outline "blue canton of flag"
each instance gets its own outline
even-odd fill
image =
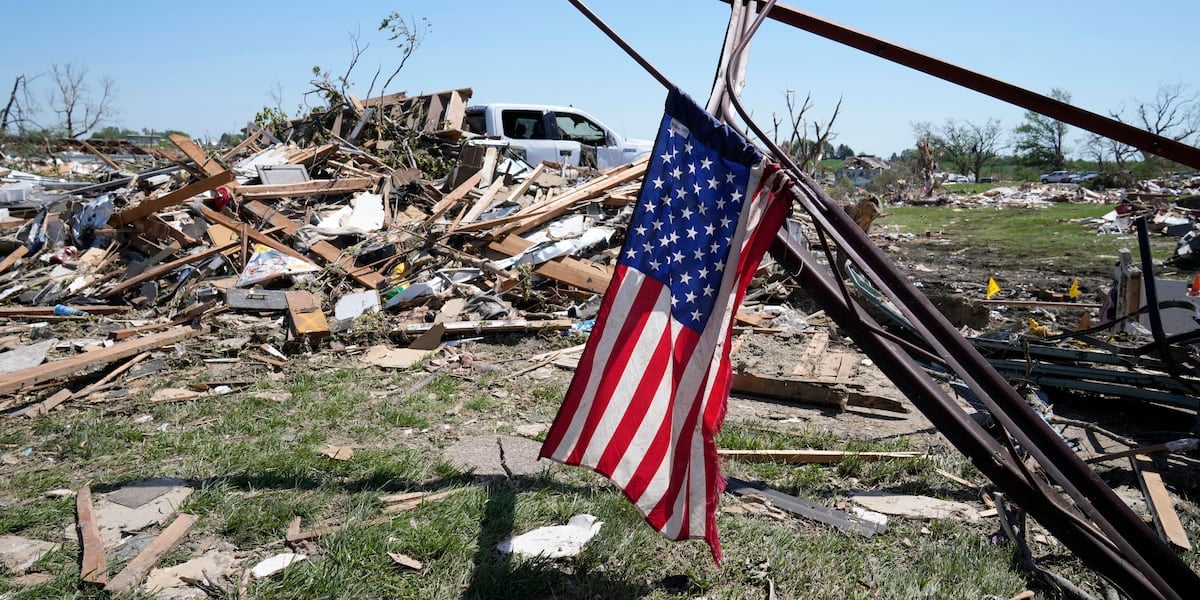
[[[722,273],[745,197],[744,191],[750,175],[750,167],[723,160],[717,150],[696,141],[687,127],[674,118],[666,118],[659,132],[655,158],[648,167],[641,200],[631,222],[628,237],[620,262],[653,278],[670,289],[672,314],[680,324],[698,331],[703,330],[712,313]]]

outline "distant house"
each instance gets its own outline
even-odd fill
[[[847,178],[855,186],[864,186],[878,175],[891,168],[888,162],[876,156],[863,155],[861,156],[851,156],[844,159],[843,166],[835,172],[835,180],[840,181]]]

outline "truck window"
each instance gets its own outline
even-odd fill
[[[482,135],[487,135],[485,113],[482,109],[478,111],[471,111],[466,114],[464,123],[466,131]]]
[[[606,134],[604,129],[580,115],[568,113],[556,113],[556,122],[562,139],[595,146],[607,145]]]
[[[535,110],[504,110],[501,117],[503,132],[506,137],[517,139],[547,139],[542,121],[542,112]]]

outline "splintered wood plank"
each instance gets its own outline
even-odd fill
[[[561,256],[536,266],[533,270],[536,274],[585,290],[597,293],[603,293],[609,285],[613,272],[610,267],[585,259],[578,259],[568,256]],[[487,249],[509,257],[519,254],[535,244],[519,236],[511,235],[490,244]]]
[[[173,144],[191,160],[207,175],[212,176],[224,171],[224,168],[216,161],[207,155],[207,153],[197,145],[187,136],[179,134],[172,134],[167,137]]]
[[[847,405],[847,393],[832,386],[816,384],[811,382],[773,378],[744,373],[738,373],[733,375],[732,390],[736,392],[786,400],[799,403],[806,403],[830,406],[844,410]]]
[[[298,338],[311,342],[319,341],[332,334],[325,315],[322,311],[320,299],[312,292],[300,290],[286,292],[285,296],[287,303],[288,311],[294,331]]]
[[[238,187],[237,193],[246,199],[273,199],[289,197],[330,195],[372,190],[377,186],[377,177],[352,177],[334,180],[316,180],[299,183],[287,184],[259,185],[242,185]]]
[[[1152,460],[1149,456],[1140,454],[1132,457],[1139,473],[1143,490],[1151,509],[1151,513],[1158,528],[1168,542],[1184,549],[1191,550],[1191,545],[1186,532],[1181,523],[1172,501],[1160,475],[1157,471]]]
[[[828,346],[829,340],[829,336],[827,332],[822,331],[813,335],[793,371],[793,375],[807,375],[813,372],[815,362],[825,351]]]
[[[138,275],[125,280],[105,292],[101,297],[108,298],[112,297],[123,291],[146,281],[157,278],[182,266],[192,264],[234,247],[238,244],[232,243],[222,246],[216,246],[200,252],[186,256],[150,269]]]
[[[109,220],[109,224],[115,227],[120,227],[152,214],[162,209],[182,203],[197,195],[230,183],[234,180],[234,173],[230,171],[221,171],[203,180],[188,185],[157,198],[145,200],[136,206],[122,212],[113,215]]]
[[[77,525],[82,542],[81,577],[82,582],[104,585],[107,581],[105,549],[100,535],[89,487],[86,486],[78,490],[76,498],[77,512]]]
[[[123,593],[131,589],[143,579],[160,559],[176,545],[185,535],[199,518],[193,515],[181,513],[178,517],[119,573],[104,587],[105,591],[114,594]]]
[[[829,464],[841,462],[848,457],[854,457],[867,462],[872,462],[886,460],[901,460],[924,457],[923,453],[915,452],[852,452],[836,450],[814,450],[810,449],[790,450],[739,450],[719,449],[718,454],[725,458],[731,458],[748,462],[767,462],[812,463]]]
[[[482,172],[480,171],[472,175],[447,194],[432,207],[430,214],[425,223],[429,224],[435,221],[466,196],[468,192],[476,187],[482,179]]]
[[[107,364],[118,360],[202,334],[209,330],[205,327],[196,329],[189,327],[181,327],[144,337],[115,344],[109,347],[42,364],[37,366],[0,375],[0,395],[17,391],[25,387],[67,376],[82,370]]]

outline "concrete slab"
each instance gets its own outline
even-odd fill
[[[130,508],[137,508],[177,487],[183,486],[187,483],[183,479],[171,478],[160,478],[156,479],[136,481],[104,496],[105,500]]]
[[[4,535],[0,537],[0,565],[11,572],[18,575],[22,574],[44,555],[58,546],[54,543],[31,539],[18,536]]]
[[[511,436],[487,436],[463,441],[447,449],[445,453],[446,459],[460,469],[473,472],[476,476],[505,476],[536,475],[556,465],[553,461],[538,459],[541,444],[533,440]]]
[[[171,488],[155,498],[135,508],[130,508],[109,500],[107,496],[93,503],[100,532],[100,536],[106,549],[111,549],[120,544],[125,534],[137,532],[151,526],[163,523],[175,515],[179,506],[189,497],[193,490],[187,486],[180,485]],[[73,522],[65,528],[64,535],[65,539],[76,539],[75,527]]]

